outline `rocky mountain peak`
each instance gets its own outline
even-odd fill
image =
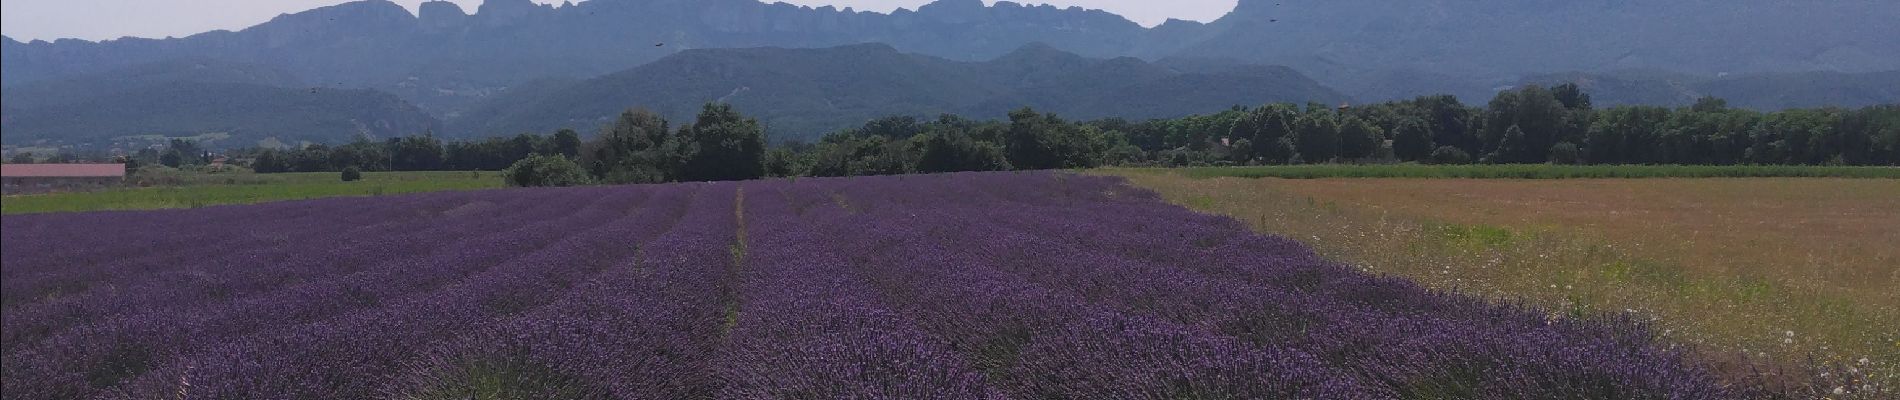
[[[438,0],[423,2],[418,9],[418,18],[424,27],[432,29],[445,29],[460,26],[465,23],[469,16],[460,6],[453,2]]]

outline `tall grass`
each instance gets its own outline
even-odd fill
[[[1900,179],[1900,168],[1886,167],[1810,166],[1765,166],[1747,165],[1725,166],[1663,165],[1557,165],[1541,164],[1519,165],[1432,165],[1410,164],[1376,165],[1350,165],[1328,164],[1315,165],[1232,167],[1197,167],[1185,169],[1187,176],[1199,179],[1221,177],[1307,179],[1330,178],[1454,178],[1477,179],[1565,179],[1588,178],[1713,178],[1792,177],[1863,178]]]

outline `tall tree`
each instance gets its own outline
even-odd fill
[[[1558,102],[1568,109],[1589,109],[1593,108],[1590,95],[1583,90],[1577,83],[1565,83],[1551,88],[1551,92]]]
[[[756,179],[764,176],[765,141],[762,128],[757,120],[743,116],[729,104],[719,103],[709,103],[703,107],[694,124],[682,132],[684,141],[692,144],[682,175],[686,180],[699,181],[718,181]]]
[[[1010,113],[1010,123],[1006,131],[1003,144],[1010,164],[1019,169],[1031,170],[1069,168],[1086,168],[1098,166],[1108,150],[1108,143],[1095,128],[1069,123],[1052,114],[1041,114],[1028,107]]]
[[[1296,142],[1297,147],[1302,159],[1306,162],[1313,163],[1321,163],[1328,162],[1339,155],[1342,144],[1339,125],[1333,114],[1321,106],[1316,110],[1310,106],[1308,111],[1299,116],[1296,121],[1298,136]]]
[[[1364,159],[1372,157],[1378,150],[1384,139],[1384,134],[1380,128],[1365,120],[1355,116],[1348,115],[1344,117],[1340,127],[1340,137],[1341,143],[1339,157],[1346,159]]]
[[[439,170],[444,168],[445,151],[442,142],[431,134],[426,134],[389,139],[388,144],[390,156],[390,164],[392,169],[404,171],[416,171]]]
[[[1417,119],[1407,119],[1399,122],[1393,134],[1393,148],[1394,154],[1399,160],[1408,161],[1419,161],[1427,159],[1436,147],[1432,140],[1429,129],[1426,123]]]
[[[608,183],[653,183],[664,182],[678,175],[679,163],[674,162],[684,156],[674,151],[684,145],[671,138],[672,133],[667,120],[655,113],[644,109],[629,109],[622,113],[593,141],[583,144],[581,152],[581,165],[594,177]]]
[[[1483,139],[1489,154],[1500,154],[1493,160],[1502,159],[1515,160],[1510,162],[1541,163],[1546,160],[1547,152],[1566,132],[1567,110],[1550,91],[1534,84],[1517,90],[1500,92],[1491,102],[1485,114]],[[1508,130],[1515,125],[1525,137],[1510,151],[1500,153],[1498,149]]]
[[[946,130],[929,135],[924,142],[922,152],[915,170],[919,172],[934,173],[966,171],[997,171],[1010,169],[1010,165],[999,147],[991,144],[978,142],[958,130]]]
[[[552,148],[552,153],[573,159],[578,159],[582,142],[577,132],[571,129],[561,129],[554,134],[548,143]]]

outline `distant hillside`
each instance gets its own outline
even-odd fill
[[[1755,75],[1712,81],[1699,85],[1701,91],[1710,95],[1727,99],[1732,106],[1761,110],[1777,110],[1796,107],[1833,106],[1848,107],[1860,107],[1882,104],[1900,104],[1900,70],[1894,71],[1852,74],[1846,73],[1824,72]]]
[[[168,60],[107,71],[66,77],[55,80],[8,87],[1,91],[9,108],[34,108],[67,104],[89,100],[107,94],[150,86],[183,82],[216,83],[237,83],[279,87],[304,87],[303,81],[286,71],[265,65],[198,59],[194,60]]]
[[[193,61],[168,61],[6,89],[0,127],[7,144],[41,143],[108,145],[140,142],[124,138],[160,136],[188,137],[215,134],[225,146],[249,146],[261,143],[332,142],[345,141],[358,134],[381,137],[413,134],[440,128],[439,121],[393,95],[372,90],[284,87],[272,85],[293,85],[300,81],[286,73],[261,66]]]
[[[1395,73],[1418,76],[1437,76],[1449,88],[1481,88],[1512,84],[1512,77],[1562,71],[1664,70],[1702,75],[1826,71],[1864,72],[1900,69],[1900,15],[1900,2],[1875,0],[1797,1],[1771,0],[1407,0],[1240,0],[1235,11],[1199,30],[1205,34],[1175,50],[1157,49],[1155,54],[1182,57],[1231,57],[1251,62],[1291,66],[1367,101],[1418,94],[1379,77]]]
[[[1592,95],[1593,102],[1598,106],[1637,105],[1687,106],[1703,96],[1716,96],[1727,100],[1731,106],[1766,111],[1803,107],[1835,106],[1853,108],[1882,104],[1900,103],[1900,71],[1857,73],[1817,72],[1744,75],[1717,78],[1680,74],[1623,71],[1608,73],[1573,73],[1540,75],[1527,78],[1520,83],[1547,85],[1576,83]]]
[[[1187,71],[1131,58],[1089,59],[1044,45],[1030,45],[987,62],[963,62],[901,52],[887,45],[869,44],[821,49],[754,48],[687,51],[644,66],[555,89],[542,88],[499,97],[451,122],[451,131],[458,134],[489,135],[572,128],[592,131],[628,107],[644,107],[676,120],[687,120],[707,101],[724,101],[763,121],[776,139],[813,138],[828,131],[857,126],[870,119],[890,115],[932,116],[952,112],[971,118],[1000,118],[1012,109],[1029,106],[1073,118],[1123,117],[1133,119],[1173,117],[1245,105],[1284,101],[1338,103],[1348,98],[1284,67],[1234,66]]]
[[[393,93],[440,116],[453,116],[524,83],[548,79],[587,79],[648,63],[678,52],[697,49],[770,47],[817,48],[864,43],[887,43],[901,51],[963,61],[991,60],[1029,43],[1041,43],[1089,57],[1228,58],[1251,64],[1290,66],[1365,102],[1447,92],[1481,97],[1524,76],[1564,71],[1666,70],[1701,75],[1834,71],[1854,73],[1900,69],[1900,3],[1883,0],[1785,1],[1781,0],[1240,0],[1235,11],[1212,23],[1174,21],[1149,29],[1102,10],[1024,5],[1011,1],[943,0],[890,14],[747,0],[587,0],[557,7],[521,0],[487,0],[472,14],[450,2],[425,2],[416,14],[386,0],[367,0],[287,14],[240,31],[216,31],[175,39],[66,40],[27,43],[0,39],[0,84],[7,87],[183,57],[271,65],[324,87],[376,89]]]

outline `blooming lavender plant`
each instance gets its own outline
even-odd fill
[[[1706,369],[1653,337],[1641,323],[1607,318],[1554,318],[1539,310],[1431,291],[1399,279],[1369,275],[1326,261],[1295,241],[1255,234],[1232,219],[1190,212],[1112,178],[1041,172],[960,174],[467,192],[306,201],[187,210],[10,216],[3,221],[0,294],[0,398],[93,398],[555,398],[594,399],[753,398],[1733,398]]]

